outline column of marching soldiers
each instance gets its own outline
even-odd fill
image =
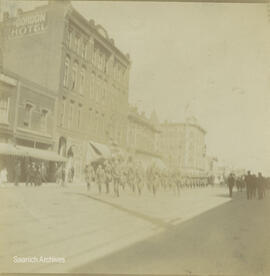
[[[126,163],[116,159],[111,160],[106,160],[102,165],[100,164],[95,168],[90,164],[85,167],[84,173],[87,190],[90,190],[93,185],[97,185],[100,194],[104,192],[107,193],[113,192],[116,197],[120,197],[120,190],[124,190],[128,189],[140,196],[145,188],[154,195],[159,191],[167,191],[171,190],[180,195],[180,190],[184,188],[206,187],[210,184],[208,178],[204,177],[185,177],[181,176],[180,172],[160,169],[155,166],[150,166],[145,170],[140,163]]]

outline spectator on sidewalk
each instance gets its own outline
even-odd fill
[[[21,164],[19,160],[18,160],[15,166],[14,175],[14,182],[15,186],[19,186],[18,185],[21,175]]]
[[[230,173],[229,178],[228,176],[227,182],[229,189],[229,196],[232,197],[233,192],[233,188],[235,184],[235,179],[233,173]]]
[[[264,179],[261,173],[258,173],[257,182],[258,200],[259,198],[259,200],[263,199],[264,193]]]
[[[7,170],[5,166],[1,171],[0,174],[0,184],[4,184],[7,183]]]

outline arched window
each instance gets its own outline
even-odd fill
[[[70,60],[68,56],[67,56],[65,60],[64,71],[63,86],[67,88],[68,88],[68,84],[69,80],[68,81],[69,74]]]

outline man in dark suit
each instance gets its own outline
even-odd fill
[[[246,186],[247,198],[248,200],[252,199],[252,192],[253,178],[249,170],[247,174],[245,177]]]
[[[233,187],[235,183],[235,179],[233,173],[230,173],[230,174],[227,180],[228,185],[229,189],[229,193],[230,197],[232,197]]]

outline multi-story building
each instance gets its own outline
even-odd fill
[[[14,135],[15,115],[15,109],[17,94],[17,80],[5,74],[1,73],[0,76],[0,143],[11,143],[13,140]]]
[[[205,138],[206,131],[201,127],[199,126],[194,118],[190,118],[184,123],[170,123],[166,122],[160,125],[161,133],[159,137],[160,141],[160,146],[164,160],[169,167],[181,170],[182,172],[187,173],[193,174],[200,173],[205,171],[205,155],[206,151]]]
[[[49,4],[24,12],[18,9],[16,17],[11,18],[5,13],[2,26],[4,40],[3,49],[3,67],[28,80],[57,94],[56,106],[55,129],[53,148],[64,156],[70,157],[71,162],[75,169],[75,174],[79,175],[82,171],[86,156],[87,145],[90,140],[102,144],[107,144],[112,140],[116,141],[121,147],[126,147],[127,120],[128,108],[128,89],[130,65],[131,63],[128,55],[123,54],[115,45],[113,39],[109,38],[107,31],[100,25],[91,20],[87,20],[72,7],[69,1],[49,1]]]
[[[159,135],[160,131],[158,127],[158,122],[155,114],[153,112],[150,118],[146,117],[145,113],[139,113],[136,107],[130,107],[128,117],[127,145],[127,149],[130,154],[135,160],[139,160],[145,167],[155,164],[162,167],[165,167],[160,154],[157,147],[157,135]]]
[[[8,170],[8,175],[12,177],[15,159],[9,157],[15,155],[20,156],[23,175],[27,164],[27,158],[31,158],[40,159],[48,161],[57,161],[64,160],[52,151],[54,142],[53,138],[55,127],[54,120],[55,114],[56,96],[49,91],[13,73],[3,71],[0,75],[0,152],[1,170],[4,165]],[[46,167],[55,167],[52,163],[47,162]]]

